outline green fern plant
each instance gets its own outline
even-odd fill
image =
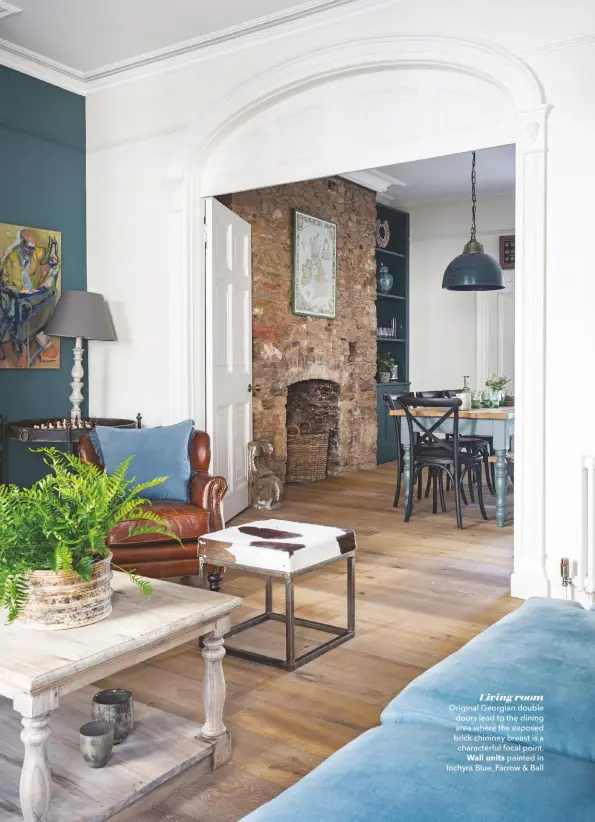
[[[37,449],[52,472],[26,489],[11,485],[0,485],[0,605],[7,608],[8,623],[17,618],[27,601],[29,573],[36,570],[73,571],[84,580],[90,579],[95,561],[107,556],[110,552],[106,542],[107,533],[120,522],[143,521],[141,525],[131,525],[126,536],[148,533],[161,533],[178,542],[178,537],[169,531],[164,520],[152,510],[146,508],[148,501],[142,497],[142,492],[165,481],[165,476],[138,485],[126,478],[132,457],[123,462],[109,475],[99,467],[53,448]],[[144,595],[152,592],[150,583],[132,571],[128,574]]]

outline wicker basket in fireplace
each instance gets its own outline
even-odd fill
[[[304,422],[297,425],[290,425],[287,429],[287,465],[286,482],[304,483],[317,481],[325,479],[327,475],[329,444],[329,432],[312,434],[310,423]]]

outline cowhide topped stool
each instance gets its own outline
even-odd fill
[[[262,575],[265,579],[265,612],[233,627],[226,637],[231,636],[269,620],[285,622],[286,656],[285,660],[227,646],[228,654],[292,671],[353,637],[355,633],[355,566],[356,542],[353,530],[272,519],[254,522],[207,534],[199,538],[199,554],[201,578],[203,585],[206,565],[239,569]],[[295,617],[294,582],[296,577],[337,561],[347,561],[347,628]],[[333,634],[333,638],[296,658],[295,625]],[[285,614],[273,613],[272,598],[272,587],[274,578],[283,579],[285,584]]]

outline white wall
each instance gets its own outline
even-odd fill
[[[451,260],[462,252],[465,244],[469,240],[470,220],[470,198],[404,208],[410,215],[410,377],[413,390],[428,390],[461,387],[464,375],[469,375],[472,387],[480,387],[478,371],[477,294],[472,292],[451,292],[442,289],[442,278],[446,267]],[[514,233],[514,192],[506,196],[480,198],[478,204],[477,235],[486,252],[498,260],[499,250],[499,235]]]
[[[366,46],[370,56],[360,75],[346,75],[313,88],[300,86],[294,102],[290,96],[262,112],[262,120],[216,135],[217,146],[234,150],[217,152],[204,171],[209,194],[383,165],[515,141],[518,123],[512,121],[507,93],[481,81],[481,64],[474,79],[438,69],[418,71],[374,71],[373,53],[390,34],[439,34],[492,45],[517,56],[536,76],[551,110],[548,121],[546,332],[546,551],[551,590],[560,595],[558,567],[561,553],[577,558],[582,545],[581,455],[595,453],[595,424],[574,429],[565,403],[560,402],[560,385],[579,391],[583,407],[595,407],[595,381],[585,377],[585,364],[595,350],[595,279],[592,275],[592,192],[595,188],[595,97],[591,88],[595,65],[595,4],[590,0],[567,0],[562,14],[557,0],[501,0],[496,4],[483,1],[404,0],[355,18],[339,15],[335,23],[294,35],[290,32],[240,50],[222,49],[222,55],[92,94],[87,101],[88,181],[88,286],[118,303],[127,329],[124,345],[90,345],[90,407],[93,414],[129,415],[141,409],[149,425],[175,418],[187,407],[186,383],[199,380],[192,393],[197,422],[201,423],[201,363],[187,362],[173,332],[188,322],[198,337],[204,332],[192,313],[201,305],[180,306],[175,298],[177,283],[200,253],[200,225],[188,225],[193,188],[186,161],[190,144],[201,145],[200,134],[215,107],[241,93],[242,84],[260,75],[271,83],[286,61],[299,57],[300,64],[317,62],[323,68],[333,45],[346,41]],[[540,542],[535,555],[536,580],[543,562]],[[527,123],[527,136],[540,144],[532,122]],[[540,330],[526,327],[525,340],[533,340]],[[289,148],[282,143],[287,133],[292,135]],[[533,535],[523,536],[528,547]]]
[[[168,261],[179,250],[168,248],[167,233],[167,189],[155,168],[163,168],[174,149],[173,138],[165,136],[153,138],[148,147],[133,141],[89,155],[87,163],[87,189],[89,193],[87,209],[89,254],[93,270],[92,287],[107,297],[112,311],[118,339],[116,343],[91,343],[89,355],[89,392],[90,410],[93,416],[113,416],[112,411],[141,413],[147,425],[163,424],[176,418],[170,415],[171,377],[175,372],[175,361],[183,358],[183,352],[170,350],[171,308],[176,299],[169,280]]]

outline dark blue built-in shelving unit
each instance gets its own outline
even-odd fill
[[[377,383],[378,453],[378,465],[397,459],[396,442],[393,420],[389,416],[382,397],[385,392],[396,393],[409,391],[409,216],[409,214],[378,203],[377,208],[377,219],[388,222],[390,237],[386,248],[376,248],[376,258],[377,274],[381,264],[384,263],[393,277],[393,284],[389,293],[377,292],[376,310],[377,316],[377,327],[392,327],[393,318],[396,322],[396,336],[391,338],[377,337],[377,348],[379,353],[391,355],[399,367],[399,380],[386,384]]]

